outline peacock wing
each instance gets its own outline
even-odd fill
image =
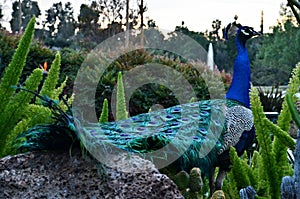
[[[204,157],[213,149],[219,151],[223,149],[227,144],[224,140],[223,136],[227,134],[226,121],[226,112],[232,107],[239,105],[236,101],[223,99],[221,100],[208,100],[179,105],[153,112],[136,115],[125,120],[98,124],[80,125],[81,130],[79,130],[81,139],[85,144],[90,146],[86,148],[92,148],[96,151],[102,150],[113,151],[116,149],[142,154],[154,154],[154,152],[159,151],[155,156],[160,155],[164,159],[171,157],[178,157],[184,155],[191,156],[195,159]],[[188,150],[191,150],[190,154],[184,153]],[[190,159],[192,157],[186,157]]]

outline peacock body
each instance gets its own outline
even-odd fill
[[[244,131],[250,131],[253,126],[253,118],[250,110],[246,108],[238,101],[225,99],[218,99],[214,100],[208,100],[179,105],[153,112],[141,114],[121,121],[97,124],[79,125],[79,130],[82,134],[82,140],[86,140],[86,145],[96,146],[99,141],[101,145],[106,144],[106,147],[115,147],[130,152],[147,155],[149,153],[159,150],[163,148],[161,155],[167,161],[172,160],[172,157],[180,157],[179,160],[180,169],[188,170],[196,166],[206,170],[206,168],[202,167],[200,159],[205,159],[209,153],[213,150],[216,157],[238,143],[239,139]]]
[[[236,42],[238,53],[235,63],[232,83],[226,95],[226,99],[218,99],[202,101],[179,105],[153,112],[141,114],[127,119],[115,122],[81,124],[68,115],[55,110],[57,116],[67,118],[61,121],[73,131],[84,145],[87,147],[91,154],[96,154],[100,150],[111,153],[116,149],[130,153],[137,153],[158,163],[162,160],[169,163],[179,171],[184,170],[188,171],[193,167],[199,167],[203,173],[209,178],[211,190],[220,189],[226,173],[229,169],[230,162],[229,155],[229,150],[230,146],[234,146],[240,155],[251,145],[255,135],[252,114],[250,107],[249,93],[250,85],[250,63],[245,45],[247,40],[258,33],[249,27],[236,24],[231,24],[226,29],[226,34],[233,30],[236,34]],[[28,131],[21,136],[27,139],[21,147],[21,148],[38,150],[38,137],[43,137],[39,131],[35,128]],[[216,167],[220,167],[219,173],[215,183],[214,172]],[[47,145],[43,145],[40,149],[47,149]]]

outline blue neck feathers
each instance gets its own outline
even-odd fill
[[[238,54],[235,60],[233,77],[231,85],[227,93],[226,94],[226,99],[232,99],[240,102],[249,108],[250,106],[250,97],[249,99],[250,85],[251,80],[250,73],[250,63],[247,50],[245,46],[246,41],[238,37],[236,39],[236,43]]]

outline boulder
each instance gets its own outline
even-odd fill
[[[143,159],[137,156],[131,156],[131,162],[127,161],[127,154],[122,154],[114,157],[110,160],[116,164],[113,168],[100,164],[94,159],[87,155],[83,156],[80,151],[70,153],[57,151],[53,152],[30,152],[13,156],[8,156],[0,159],[0,198],[14,198],[18,199],[37,198],[46,198],[50,199],[55,198],[72,198],[76,199],[87,198],[129,199],[151,198],[155,199],[170,198],[170,199],[183,198],[176,185],[165,175],[160,173],[151,162]]]

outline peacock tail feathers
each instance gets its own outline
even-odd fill
[[[22,144],[18,146],[18,150],[21,151],[27,151],[48,150],[67,150],[73,145],[78,142],[77,138],[73,132],[68,126],[60,124],[61,125],[53,124],[49,124],[47,125],[38,125],[22,133],[18,136],[18,141],[22,143]]]
[[[253,125],[252,112],[243,106],[238,101],[223,99],[216,99],[196,102],[175,106],[165,109],[153,112],[141,114],[127,119],[114,122],[109,122],[97,124],[91,123],[81,124],[77,121],[76,125],[80,139],[92,154],[97,154],[98,151],[104,149],[109,152],[119,149],[127,152],[140,154],[151,159],[156,158],[167,161],[179,159],[182,169],[196,166],[201,167],[199,159],[206,158],[209,153],[213,154],[215,159],[221,153],[237,143],[243,132],[251,129]]]

